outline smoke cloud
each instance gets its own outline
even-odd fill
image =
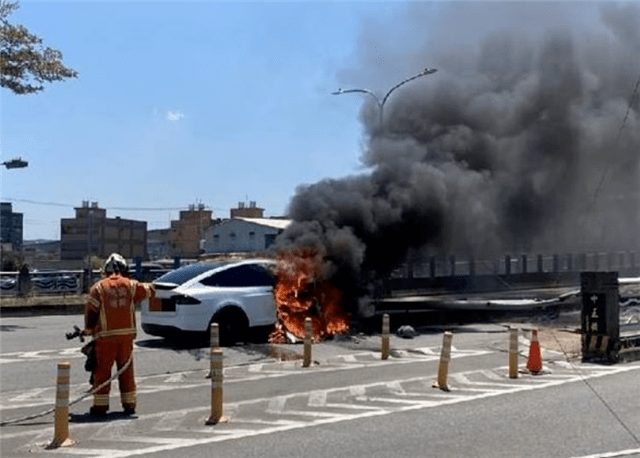
[[[444,3],[411,3],[406,12],[406,27],[397,22],[387,30],[379,24],[366,24],[352,63],[339,74],[342,88],[368,88],[383,98],[389,87],[429,66],[439,69],[437,73],[414,80],[392,93],[384,107],[381,125],[377,102],[363,94],[361,117],[366,141],[361,160],[367,169],[360,175],[301,185],[289,205],[289,215],[295,223],[278,238],[277,248],[313,247],[328,260],[325,274],[346,289],[364,275],[384,275],[398,262],[431,254],[453,253],[462,256],[499,256],[504,253],[636,248],[639,220],[640,95],[633,91],[640,76],[640,7],[634,3],[513,3],[494,2]],[[398,29],[409,30],[402,40],[391,40]]]

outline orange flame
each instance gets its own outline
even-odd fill
[[[348,332],[350,325],[349,316],[342,310],[342,292],[320,277],[323,264],[323,258],[311,250],[281,253],[278,259],[277,280],[274,289],[274,296],[277,308],[278,318],[276,328],[269,337],[269,343],[285,343],[287,331],[299,339],[304,339],[304,324],[305,318],[310,317],[312,321],[314,341],[319,341],[327,337]]]

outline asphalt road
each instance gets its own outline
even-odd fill
[[[204,424],[211,411],[208,348],[180,348],[140,332],[136,345],[135,367],[139,391],[139,407],[135,419],[121,416],[116,382],[112,386],[111,413],[104,421],[95,421],[86,415],[91,404],[90,397],[71,406],[70,432],[75,445],[45,451],[53,436],[53,414],[0,428],[0,456],[5,457],[73,456],[100,457],[152,456],[157,457],[317,457],[338,456],[361,457],[587,457],[640,456],[640,362],[607,366],[582,363],[559,352],[543,348],[544,373],[536,376],[525,373],[528,323],[520,324],[520,377],[508,379],[508,333],[505,323],[453,325],[454,337],[447,392],[431,387],[438,371],[442,327],[423,327],[413,340],[392,336],[392,357],[381,361],[379,335],[350,336],[314,346],[312,368],[301,368],[302,345],[253,344],[224,349],[224,411],[227,421],[211,427]],[[63,334],[83,322],[81,315],[17,318],[2,318],[0,364],[2,422],[45,411],[53,406],[57,361],[67,358],[71,363],[71,400],[76,399],[88,388],[78,341],[67,341]]]

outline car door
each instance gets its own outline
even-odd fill
[[[250,326],[261,326],[274,324],[276,320],[276,312],[273,297],[273,286],[275,278],[266,265],[255,263],[250,263],[231,267],[201,280],[202,284],[217,290],[219,295],[226,298],[222,301],[230,305],[235,304],[241,306],[247,315]],[[225,303],[220,303],[220,307],[224,307]]]

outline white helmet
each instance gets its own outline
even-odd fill
[[[105,262],[104,269],[105,273],[109,274],[116,273],[127,273],[128,269],[127,264],[125,260],[120,254],[116,253],[112,253]]]

